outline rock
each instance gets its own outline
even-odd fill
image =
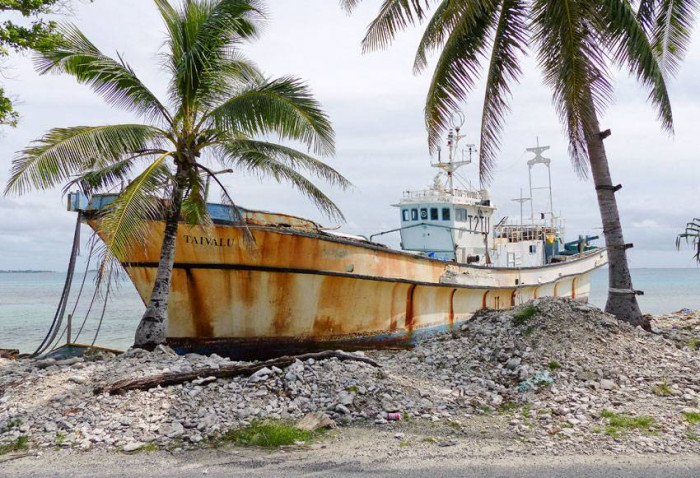
[[[520,364],[522,360],[520,357],[514,357],[507,361],[506,366],[509,370],[515,370]]]
[[[261,369],[260,369],[250,376],[249,381],[254,383],[257,382],[268,379],[266,378],[273,373],[269,368],[265,367]]]
[[[144,447],[145,443],[134,441],[136,442],[132,442],[128,443],[122,447],[123,451],[128,453],[136,451]]]
[[[399,412],[400,410],[400,406],[396,403],[390,399],[386,398],[384,398],[381,403],[382,409],[383,411],[388,412]]]
[[[355,394],[350,392],[345,391],[341,391],[338,395],[338,403],[345,406],[352,406],[355,398]]]
[[[335,407],[335,409],[336,411],[343,414],[348,415],[352,414],[351,413],[351,412],[345,405],[339,404]]]
[[[47,368],[56,364],[56,360],[52,358],[48,358],[44,359],[38,360],[33,364],[38,368],[43,369]]]
[[[459,443],[455,440],[450,440],[448,441],[442,441],[438,443],[438,446],[441,447],[448,447],[455,446]]]
[[[335,422],[326,415],[320,412],[313,412],[305,415],[295,426],[297,428],[301,430],[309,431],[313,431],[320,428],[327,428],[325,429],[335,428]]]
[[[169,438],[173,438],[181,436],[184,432],[184,428],[182,424],[178,422],[172,422],[170,423],[164,423],[158,428],[158,432],[161,436],[165,436]]]
[[[78,384],[84,384],[88,381],[87,380],[85,377],[79,376],[72,376],[68,378],[68,381],[71,382]]]
[[[607,379],[604,379],[600,381],[600,387],[604,390],[612,390],[616,387],[615,383],[611,380]]]
[[[154,353],[158,353],[169,357],[177,357],[178,355],[173,349],[168,346],[163,344],[158,344],[154,350]]]
[[[200,385],[213,382],[217,380],[217,377],[213,376],[207,376],[209,377],[200,378],[196,379],[191,382],[194,385]]]

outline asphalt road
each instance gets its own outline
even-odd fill
[[[326,455],[318,456],[313,453],[288,453],[244,452],[221,450],[200,450],[172,455],[165,452],[129,455],[111,452],[71,453],[49,452],[40,457],[31,457],[0,463],[0,476],[75,477],[188,477],[195,476],[218,477],[321,477],[325,478],[350,477],[372,478],[406,476],[419,478],[466,477],[498,478],[505,477],[539,478],[558,477],[623,477],[628,478],[685,477],[700,478],[700,455],[685,456],[651,455],[636,457],[616,457],[608,455],[554,457],[536,456],[516,456],[493,459],[478,457],[432,456],[426,460],[420,456],[407,458],[378,457],[374,459],[353,460],[338,454],[337,459]]]

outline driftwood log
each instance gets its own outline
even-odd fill
[[[342,361],[356,361],[366,363],[375,367],[382,367],[375,361],[365,357],[340,351],[326,351],[317,353],[311,353],[293,356],[285,356],[249,365],[234,365],[217,368],[206,368],[188,372],[172,373],[122,380],[94,389],[94,394],[98,395],[104,393],[111,395],[120,395],[132,390],[148,390],[160,386],[162,387],[176,385],[195,380],[208,377],[223,378],[228,378],[240,376],[250,376],[261,369],[274,366],[280,368],[286,367],[298,360],[302,361],[310,359],[321,360],[332,358],[337,358]]]

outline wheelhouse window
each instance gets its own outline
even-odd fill
[[[450,219],[450,209],[448,208],[443,208],[442,211],[442,220],[445,221],[449,221]]]
[[[413,221],[417,221],[418,219],[418,211],[415,207],[414,209],[411,209],[411,220]]]
[[[407,209],[403,209],[402,212],[402,220],[405,222],[409,221],[409,210]]]
[[[430,219],[433,220],[439,220],[439,213],[438,208],[431,208],[430,211]]]
[[[456,211],[456,221],[465,222],[467,221],[467,210],[462,208],[457,208]]]
[[[427,208],[421,208],[420,211],[420,216],[421,220],[427,220],[428,218],[428,212]]]
[[[530,254],[535,254],[537,251],[537,246],[535,245],[531,245],[530,244],[529,249]]]

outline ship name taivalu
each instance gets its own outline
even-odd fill
[[[204,246],[221,247],[233,247],[235,243],[234,239],[230,238],[218,238],[202,236],[196,236],[185,234],[184,236],[186,244],[191,244]]]

